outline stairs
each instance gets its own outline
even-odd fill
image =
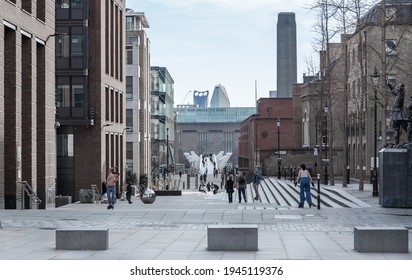
[[[248,184],[247,191],[247,204],[271,204],[271,207],[298,207],[300,198],[300,191],[298,186],[295,187],[293,183],[281,180],[278,180],[274,178],[266,178],[261,181],[259,189],[260,200],[254,200],[255,192],[251,184]],[[360,208],[371,207],[371,206],[346,192],[332,187],[321,186],[320,190],[321,194],[321,207],[342,208]],[[218,200],[227,201],[227,193],[222,189],[220,192],[214,195],[206,196],[205,199],[212,200]],[[317,205],[317,196],[318,198],[317,188],[311,187],[311,191],[312,201]],[[232,198],[235,204],[238,200],[238,194],[236,188]]]

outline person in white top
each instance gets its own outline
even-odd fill
[[[299,208],[303,208],[305,200],[305,198],[309,205],[309,207],[316,206],[311,200],[310,186],[310,182],[312,185],[314,184],[311,176],[309,171],[306,169],[306,165],[304,164],[300,165],[301,169],[299,171],[297,179],[294,184],[300,183],[300,201]],[[305,196],[306,193],[306,198]]]

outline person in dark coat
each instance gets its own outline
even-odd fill
[[[230,175],[228,180],[226,182],[226,191],[228,195],[229,204],[230,203],[234,202],[233,201],[234,184],[233,177],[234,176]]]
[[[132,204],[131,198],[132,192],[132,187],[130,183],[128,183],[126,187],[126,195],[127,201],[130,203],[128,204]]]

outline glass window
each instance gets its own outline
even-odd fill
[[[131,109],[126,109],[126,127],[133,127],[133,110]]]
[[[66,157],[73,157],[74,155],[74,147],[73,149],[74,143],[74,138],[73,134],[58,134],[57,137],[57,156]]]
[[[56,8],[70,8],[70,0],[56,0]]]
[[[77,35],[72,35],[71,38],[71,56],[74,57],[78,57],[83,56],[83,35],[79,35],[81,34]]]
[[[132,47],[127,47],[126,56],[127,63],[128,65],[132,65],[133,63],[133,52]]]
[[[56,48],[56,57],[69,57],[69,39],[68,41],[69,36],[65,35],[57,35],[56,38],[55,42]]]
[[[84,0],[71,0],[71,6],[74,8],[82,8],[83,6]]]
[[[127,31],[134,30],[134,17],[128,16],[126,18],[126,29]]]
[[[131,142],[126,142],[126,159],[133,159],[133,143]]]
[[[56,106],[59,107],[70,107],[70,86],[68,85],[57,85],[56,88]]]
[[[393,39],[387,39],[386,42],[386,55],[390,56],[393,55],[397,55],[397,40]]]
[[[126,76],[126,99],[132,99],[133,97],[133,77],[131,76]]]
[[[84,101],[84,90],[83,85],[73,85],[72,87],[73,97],[73,101],[74,107],[83,107]]]

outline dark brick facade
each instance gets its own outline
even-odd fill
[[[123,148],[125,128],[124,117],[125,113],[124,56],[125,37],[124,22],[125,1],[120,0],[85,1],[82,9],[75,7],[56,7],[56,30],[61,33],[65,33],[71,38],[83,37],[81,48],[81,56],[77,54],[61,55],[56,57],[56,86],[69,87],[71,93],[76,86],[82,85],[82,104],[58,105],[57,110],[60,126],[57,131],[57,145],[64,148],[57,154],[57,195],[71,195],[73,201],[79,200],[80,189],[90,189],[92,185],[100,186],[101,182],[106,179],[108,167],[118,167],[121,177],[119,182],[124,182],[125,152]],[[65,142],[66,136],[73,139],[72,153],[64,154]],[[119,192],[122,183],[117,185]]]

